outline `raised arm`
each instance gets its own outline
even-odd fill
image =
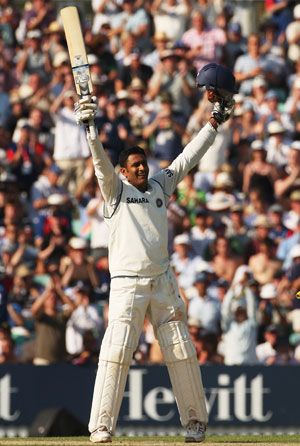
[[[95,133],[96,137],[92,137],[91,133],[87,130],[87,137],[92,156],[95,172],[106,206],[113,206],[121,192],[121,181],[115,172],[114,168],[106,154],[97,132],[95,128]],[[92,120],[93,122],[96,115],[97,107],[94,97],[92,100],[84,99],[79,100],[75,105],[75,110],[76,120],[78,125],[83,125]]]

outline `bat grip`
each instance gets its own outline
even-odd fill
[[[94,120],[89,120],[87,125],[86,128],[87,126],[87,131],[88,131],[92,140],[95,140],[97,138],[97,134]]]

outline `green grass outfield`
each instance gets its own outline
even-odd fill
[[[218,446],[222,445],[229,446],[235,446],[239,445],[244,446],[248,446],[257,444],[261,446],[280,445],[288,444],[289,445],[300,445],[300,435],[233,435],[227,436],[208,436],[205,442],[200,445]],[[90,446],[94,443],[90,442],[88,437],[55,437],[33,438],[29,437],[21,438],[6,438],[0,438],[0,445],[7,446]],[[161,446],[175,446],[184,445],[184,437],[180,436],[158,436],[154,437],[146,436],[140,437],[113,437],[112,445],[113,446]]]

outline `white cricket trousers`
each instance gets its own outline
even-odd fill
[[[161,327],[171,326],[170,321],[183,321],[185,333],[191,351],[190,356],[196,364],[195,368],[200,370],[196,355],[186,327],[186,310],[184,302],[179,294],[176,278],[170,266],[165,273],[156,277],[116,277],[111,280],[111,287],[109,304],[108,325],[102,344],[99,357],[99,362],[94,391],[89,427],[90,433],[103,425],[107,427],[109,431],[114,432],[119,411],[125,387],[129,367],[132,361],[133,353],[136,349],[146,314],[153,326],[155,335]],[[194,378],[196,388],[201,388],[203,394],[201,375]]]

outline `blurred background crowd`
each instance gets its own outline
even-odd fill
[[[96,123],[103,146],[118,172],[118,155],[124,147],[138,144],[147,151],[151,175],[170,164],[207,121],[212,109],[203,91],[196,88],[195,77],[200,68],[211,62],[218,62],[232,69],[237,81],[236,105],[232,118],[219,129],[215,142],[196,168],[188,174],[171,197],[168,207],[170,257],[187,310],[189,329],[196,347],[200,364],[300,364],[300,300],[296,297],[300,284],[300,7],[296,1],[156,0],[93,0],[89,2],[76,2],[80,12],[94,89],[99,105]],[[0,363],[30,362],[39,365],[66,362],[77,364],[96,363],[106,323],[110,279],[108,265],[108,235],[103,216],[103,200],[95,177],[84,129],[77,126],[73,111],[76,95],[59,12],[68,3],[40,0],[21,2],[0,0]],[[162,362],[162,356],[149,323],[146,319],[134,361],[139,364]]]

